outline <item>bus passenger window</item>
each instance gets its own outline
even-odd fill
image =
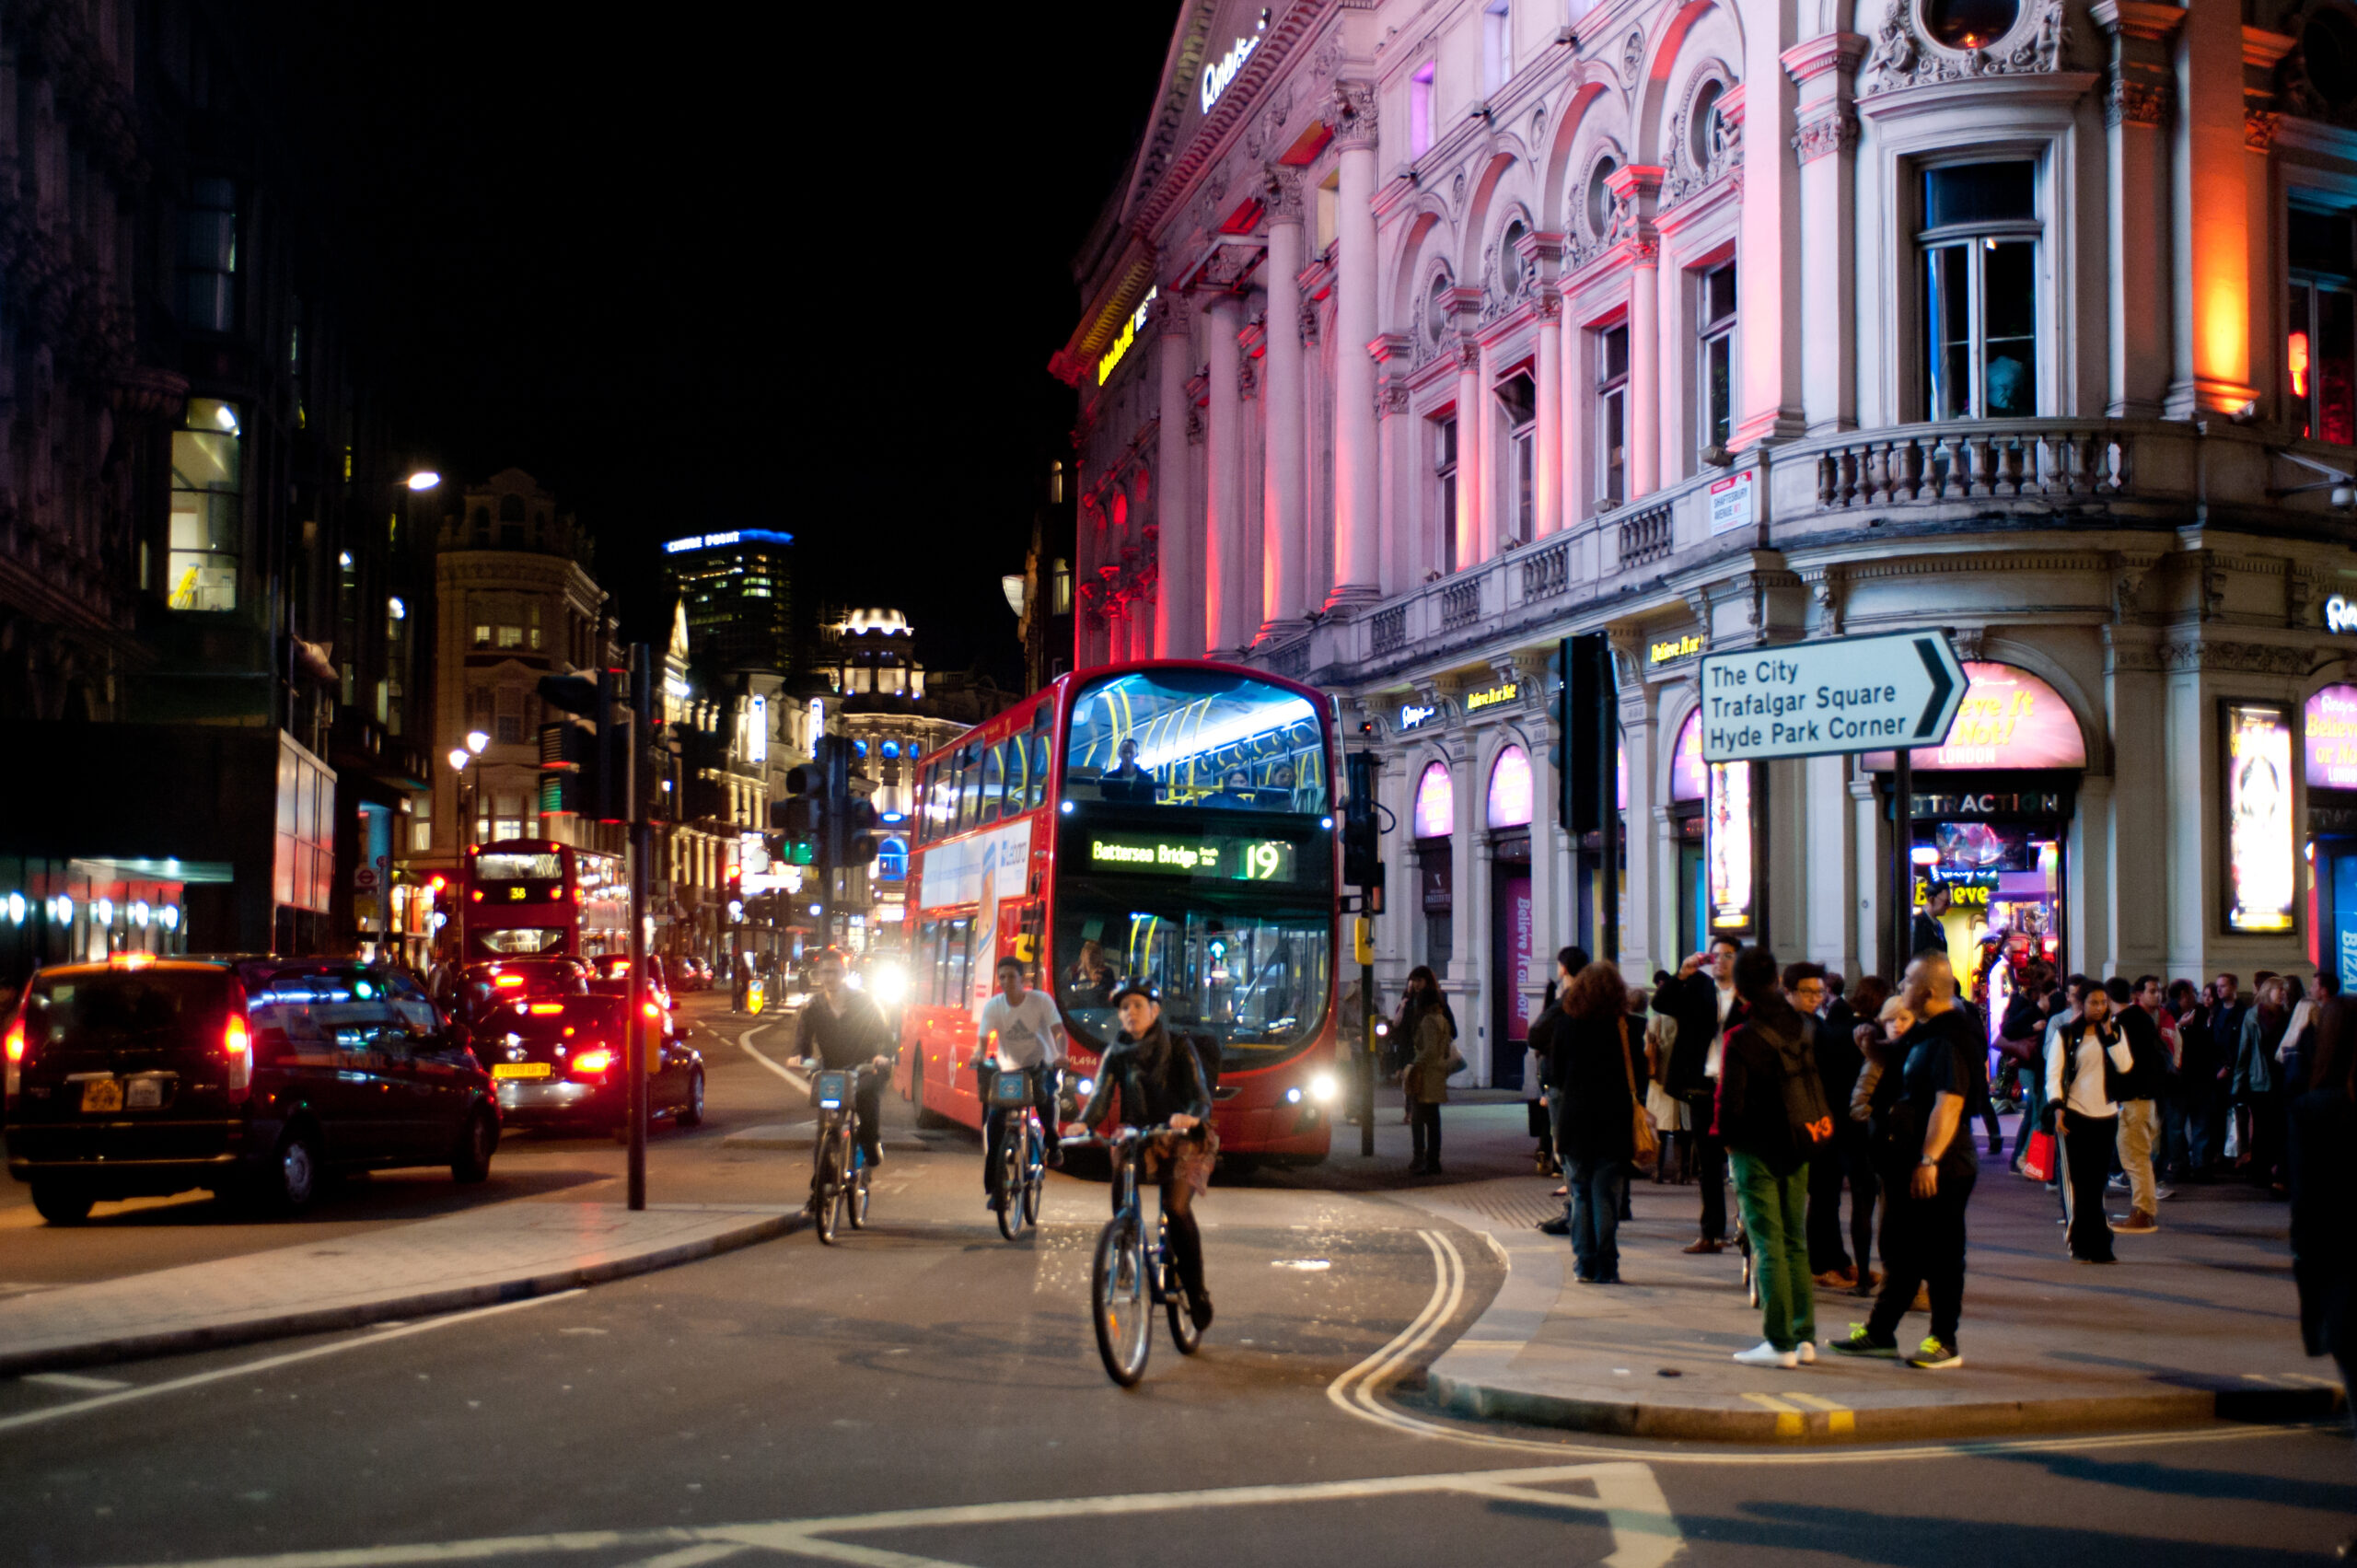
[[[1052,723],[1052,706],[1043,701],[1034,717],[1032,731],[1028,742],[1030,759],[1027,808],[1036,808],[1043,803],[1048,782],[1050,729]]]
[[[958,753],[958,807],[956,822],[956,829],[962,831],[980,824],[982,779],[981,761],[974,749],[969,746]]]
[[[1004,796],[1004,747],[994,745],[985,749],[982,756],[981,812],[980,820],[985,824],[996,821],[1000,816]]]

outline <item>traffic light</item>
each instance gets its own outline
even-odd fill
[[[848,803],[844,813],[843,865],[863,865],[871,864],[877,858],[883,839],[877,813],[870,799],[855,795]]]
[[[1559,732],[1562,738],[1563,763],[1559,777],[1562,822],[1574,835],[1602,830],[1605,812],[1618,810],[1614,796],[1619,734],[1616,683],[1606,635],[1596,632],[1564,639],[1560,652],[1565,673],[1558,708]]]
[[[770,804],[771,826],[781,832],[786,842],[786,852],[778,857],[805,867],[819,863],[827,820],[826,775],[824,767],[816,761],[792,767],[785,776],[786,797]]]
[[[564,749],[576,743],[558,738],[555,769],[569,770],[578,787],[568,808],[599,821],[620,822],[631,816],[631,716],[618,711],[624,671],[601,669],[594,676],[543,676],[538,683],[538,693],[549,705],[588,721],[591,727],[586,750],[567,758]],[[551,769],[549,729],[573,726],[543,726],[543,769]]]
[[[1385,878],[1379,846],[1380,830],[1376,798],[1378,759],[1371,752],[1351,752],[1347,757],[1348,796],[1343,814],[1343,882],[1363,888],[1380,888]]]

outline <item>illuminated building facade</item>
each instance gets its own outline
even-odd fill
[[[2357,12],[2340,3],[1927,0],[1781,7],[1740,0],[1309,0],[1271,7],[1235,0],[1185,10],[1140,149],[1075,264],[1085,308],[1053,366],[1078,389],[1078,662],[1212,654],[1316,681],[1338,695],[1353,741],[1377,753],[1393,833],[1377,979],[1390,996],[1413,963],[1444,970],[1480,1081],[1518,1082],[1521,1035],[1560,943],[1594,939],[1599,855],[1556,826],[1550,656],[1566,634],[1609,637],[1624,759],[1621,965],[1641,981],[1720,930],[1857,974],[1895,963],[1908,904],[1947,888],[1950,952],[2002,1001],[2004,954],[2039,950],[2086,972],[2200,976],[2357,961],[2356,768],[2337,761],[2357,698],[2343,592],[2357,566]],[[1915,775],[1913,842],[1893,842],[1894,760],[1867,754],[1706,768],[1694,739],[1699,656],[1758,645],[1913,628],[1945,628],[1974,675],[1965,719]]]
[[[768,529],[740,528],[672,539],[664,544],[665,563],[686,612],[692,663],[700,669],[714,671],[761,670],[789,678],[796,667],[792,587],[791,534]]]

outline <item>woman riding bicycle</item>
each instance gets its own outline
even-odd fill
[[[1114,999],[1123,1028],[1099,1064],[1093,1091],[1077,1120],[1093,1130],[1103,1119],[1117,1089],[1120,1097],[1120,1124],[1142,1128],[1166,1126],[1170,1130],[1151,1139],[1143,1153],[1144,1177],[1157,1182],[1169,1241],[1192,1321],[1199,1332],[1213,1322],[1213,1303],[1205,1283],[1200,1231],[1190,1211],[1196,1193],[1207,1187],[1218,1144],[1208,1121],[1212,1100],[1199,1058],[1190,1045],[1173,1040],[1163,1024],[1157,994],[1146,981],[1132,981],[1120,987]]]

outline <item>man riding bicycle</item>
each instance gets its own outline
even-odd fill
[[[1047,993],[1029,988],[1023,962],[1011,955],[999,960],[995,977],[999,990],[984,1004],[976,1028],[981,1047],[974,1059],[979,1096],[986,1108],[984,1181],[988,1206],[995,1210],[1004,1200],[1000,1191],[1003,1144],[1015,1116],[1013,1109],[992,1104],[992,1087],[1003,1060],[1029,1077],[1032,1098],[1047,1140],[1046,1157],[1050,1166],[1062,1166],[1062,1153],[1055,1138],[1058,1125],[1056,1100],[1060,1065],[1068,1053],[1068,1039],[1055,1003]]]
[[[1114,998],[1123,1028],[1101,1061],[1093,1091],[1078,1120],[1093,1130],[1104,1117],[1117,1090],[1120,1097],[1120,1124],[1142,1128],[1167,1125],[1170,1131],[1153,1139],[1144,1152],[1144,1176],[1158,1183],[1167,1236],[1193,1322],[1199,1331],[1213,1322],[1213,1304],[1205,1282],[1200,1231],[1190,1211],[1195,1193],[1207,1184],[1218,1142],[1209,1124],[1211,1096],[1198,1055],[1189,1043],[1172,1039],[1163,1024],[1157,994],[1146,981],[1132,981],[1120,989]]]
[[[819,958],[815,970],[819,990],[801,1015],[796,1051],[806,1065],[838,1070],[888,1069],[899,1049],[879,1009],[864,993],[847,988],[845,960],[841,953],[830,948]],[[879,1132],[883,1074],[879,1071],[860,1073],[853,1102],[855,1136],[870,1168],[882,1164]]]

